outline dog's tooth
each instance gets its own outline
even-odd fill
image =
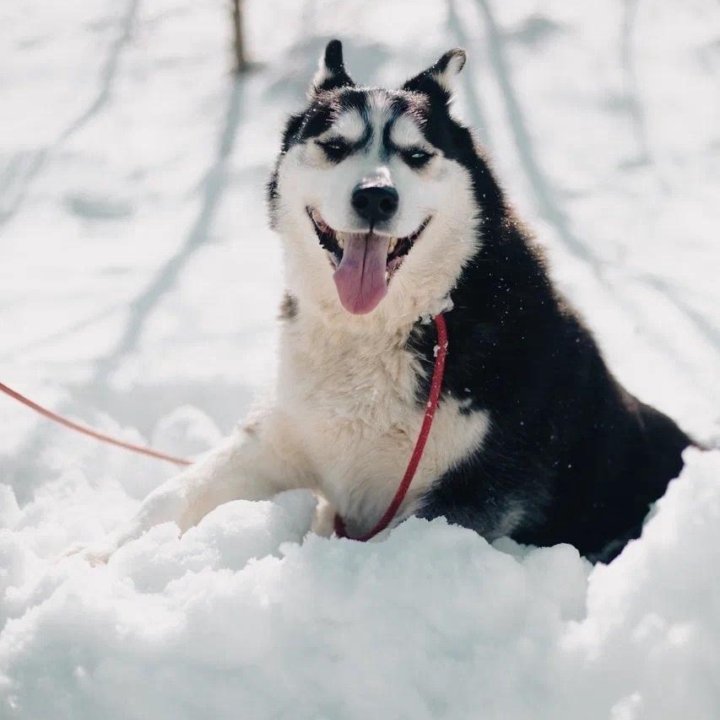
[[[393,252],[398,242],[398,238],[393,238],[390,240],[389,247],[389,252]]]

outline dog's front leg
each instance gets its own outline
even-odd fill
[[[278,411],[271,411],[258,420],[236,432],[186,470],[163,483],[144,500],[137,513],[128,524],[112,534],[98,545],[81,549],[82,554],[93,563],[105,562],[114,551],[124,544],[138,537],[155,525],[166,522],[175,522],[183,532],[200,521],[204,516],[220,504],[237,499],[259,500],[268,498],[284,490],[302,487],[313,488],[313,478],[298,444],[294,442],[290,424]]]

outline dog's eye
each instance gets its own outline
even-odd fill
[[[350,149],[348,143],[343,140],[337,139],[333,139],[325,141],[317,141],[317,143],[323,150],[329,159],[335,161],[342,160],[348,153]]]
[[[433,154],[420,148],[410,148],[402,152],[402,157],[407,164],[414,168],[419,168],[425,166],[433,156]]]

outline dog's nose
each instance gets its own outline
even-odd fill
[[[381,222],[389,220],[397,210],[399,202],[399,195],[392,185],[372,183],[374,184],[360,183],[352,192],[352,206],[361,217],[372,222]]]

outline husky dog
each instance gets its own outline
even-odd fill
[[[397,90],[357,87],[345,70],[340,41],[329,42],[310,90],[307,108],[289,118],[268,192],[271,223],[283,241],[286,296],[283,304],[279,372],[274,403],[217,449],[152,493],[128,527],[115,534],[95,557],[102,558],[155,523],[173,520],[184,531],[221,503],[236,499],[262,499],[291,488],[310,488],[327,502],[317,527],[329,531],[334,513],[340,514],[351,537],[368,531],[388,507],[409,459],[423,418],[437,338],[431,318],[443,311],[448,328],[449,352],[440,402],[422,461],[394,522],[410,516],[437,517],[471,528],[490,540],[503,536],[536,546],[570,542],[589,558],[609,560],[640,532],[647,510],[682,468],[682,450],[692,442],[667,416],[637,400],[612,377],[590,332],[550,283],[541,255],[515,215],[471,133],[449,111],[454,81],[467,59],[463,50],[452,50]]]

